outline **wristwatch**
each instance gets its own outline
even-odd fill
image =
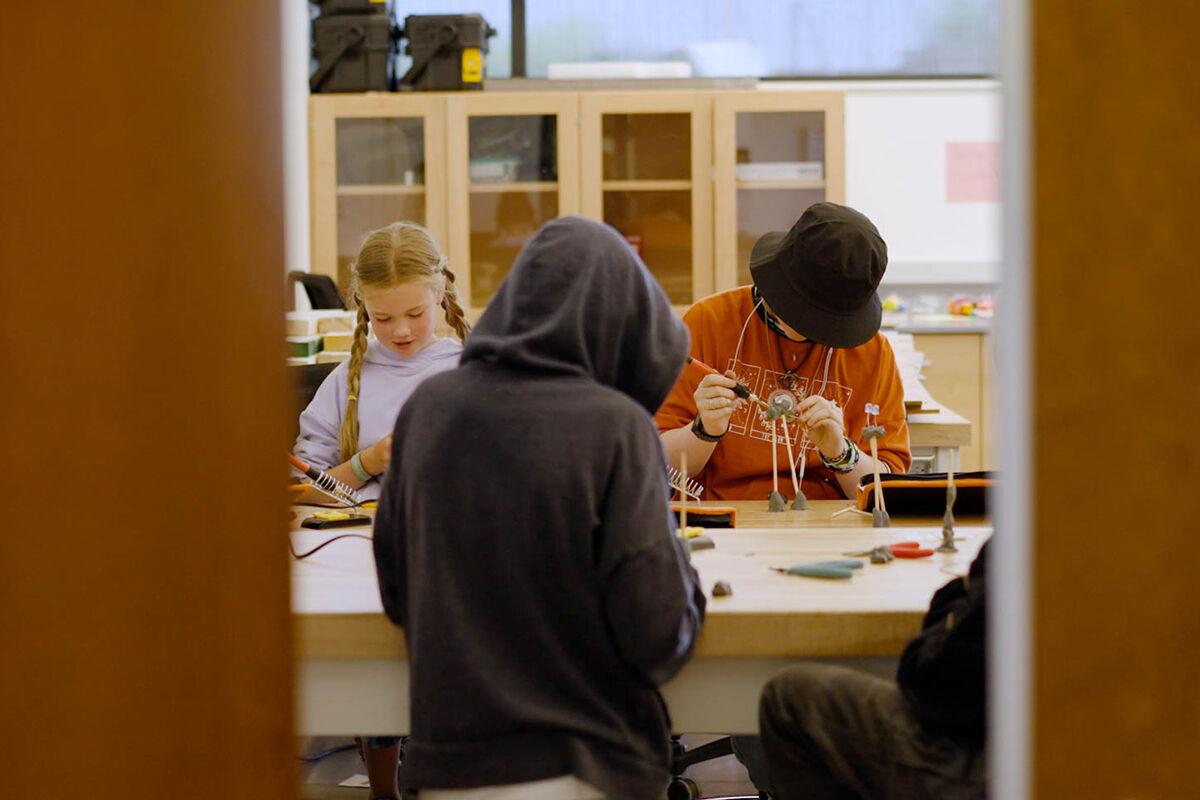
[[[725,434],[715,435],[709,434],[704,428],[702,422],[701,417],[697,416],[694,420],[691,426],[691,430],[692,434],[702,441],[713,443],[720,441]]]

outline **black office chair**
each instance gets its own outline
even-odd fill
[[[667,792],[667,800],[698,800],[701,796],[698,784],[693,780],[682,775],[685,771],[696,764],[733,754],[731,737],[726,736],[689,750],[682,743],[679,735],[673,735],[671,740],[672,754],[670,771],[671,777]],[[767,794],[761,794],[725,799],[728,800],[766,800]]]
[[[311,273],[300,271],[290,271],[287,276],[289,281],[298,282],[302,285],[313,309],[334,309],[345,310],[346,306],[334,280],[327,275]]]
[[[338,366],[337,362],[295,365],[288,368],[296,391],[295,397],[297,405],[293,417],[293,433],[298,435],[298,424],[299,414],[308,406],[321,384],[332,370]]]

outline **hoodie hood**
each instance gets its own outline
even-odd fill
[[[483,361],[534,373],[586,376],[622,392],[653,413],[665,398],[681,372],[688,349],[687,328],[674,316],[664,292],[626,242],[611,227],[580,217],[564,217],[545,224],[526,244],[483,315],[468,337],[461,362]]]

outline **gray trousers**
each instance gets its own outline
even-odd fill
[[[872,800],[890,798],[909,800],[977,800],[986,796],[986,759],[983,751],[922,730],[894,682],[844,667],[820,664],[798,665],[775,677],[764,689],[759,712],[761,743],[766,756],[769,788],[775,800]]]

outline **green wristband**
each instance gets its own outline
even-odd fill
[[[365,470],[362,464],[361,457],[361,453],[356,453],[350,461],[351,467],[356,476],[361,480],[365,482],[370,481],[374,476]]]

